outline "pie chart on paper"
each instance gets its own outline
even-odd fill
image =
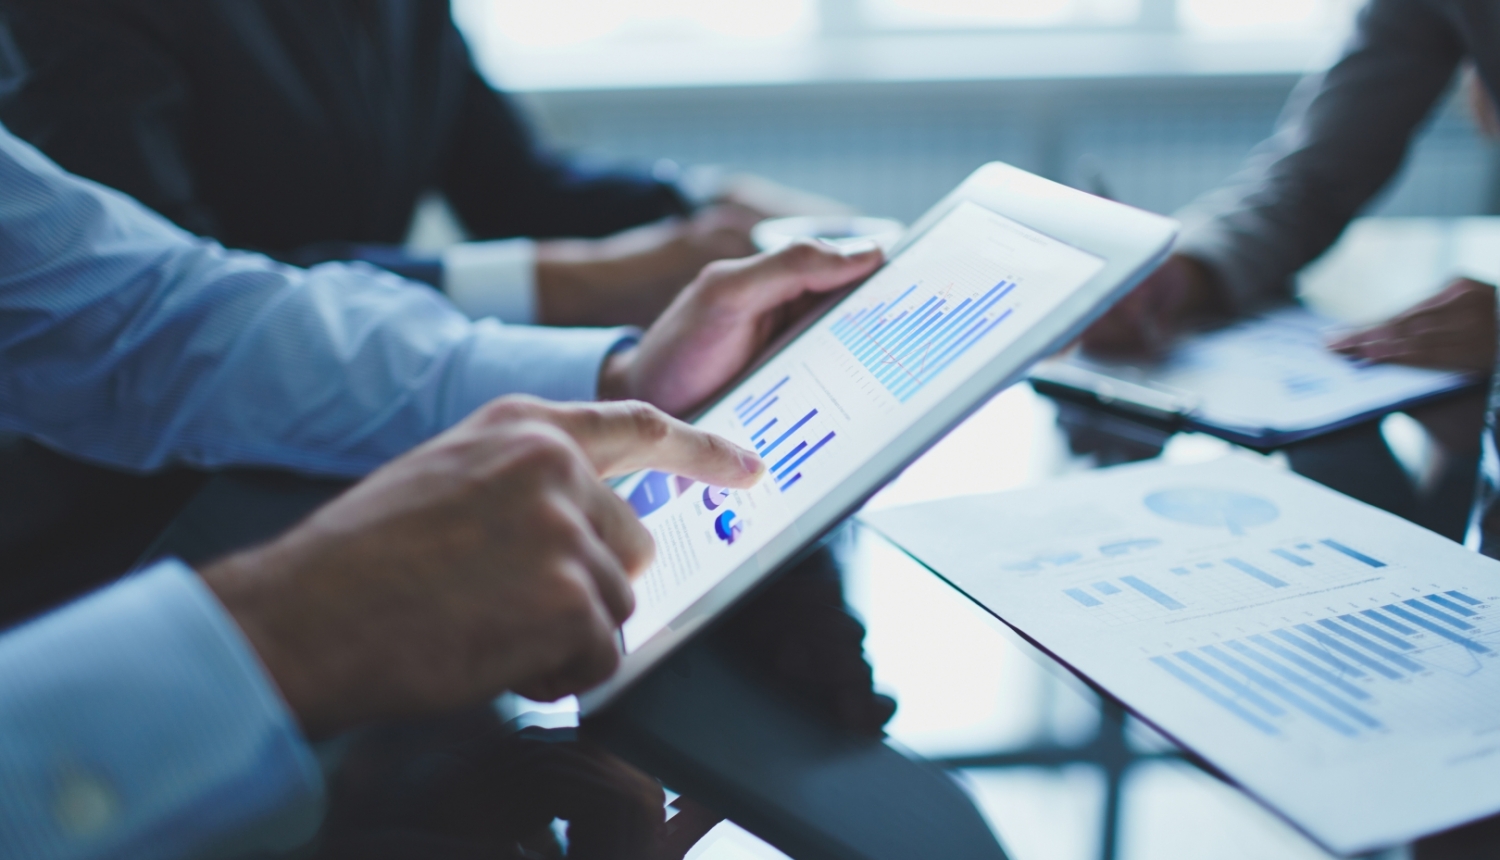
[[[1244,534],[1248,529],[1275,521],[1279,516],[1279,510],[1270,500],[1254,495],[1217,488],[1182,487],[1158,491],[1150,494],[1144,500],[1145,506],[1155,514],[1176,522],[1210,528],[1223,528],[1236,535]]]

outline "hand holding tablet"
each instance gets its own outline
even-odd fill
[[[605,399],[637,399],[650,402],[675,415],[688,414],[737,376],[776,336],[805,314],[826,294],[862,280],[877,268],[883,258],[878,247],[846,254],[829,245],[803,242],[776,253],[710,264],[677,298],[637,346],[611,357],[601,375],[600,396]]]
[[[668,653],[817,539],[994,393],[1022,377],[1032,363],[1063,345],[1159,262],[1175,234],[1174,222],[1064,187],[1004,165],[984,166],[913,227],[886,265],[788,342],[692,422],[760,455],[769,472],[754,488],[732,489],[657,470],[634,475],[618,488],[657,542],[656,560],[635,583],[636,611],[622,626],[622,667],[609,681],[582,697],[586,713],[603,707]],[[809,246],[804,256],[772,290],[735,290],[735,277],[758,266],[785,265],[779,256],[715,265],[666,312],[687,328],[652,335],[622,361],[627,391],[638,392],[651,379],[650,398],[679,414],[730,381],[736,367],[765,346],[795,315],[873,267],[877,253],[845,257]],[[652,355],[690,344],[715,360],[690,363],[676,377],[657,371]]]

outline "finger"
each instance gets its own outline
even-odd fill
[[[535,701],[550,702],[592,688],[612,675],[619,663],[619,653],[615,646],[615,629],[611,628],[603,638],[590,642],[587,648],[582,648],[556,669],[523,680],[515,684],[512,689],[521,696]]]
[[[1153,356],[1162,349],[1163,341],[1159,328],[1151,323],[1142,322],[1128,326],[1114,326],[1097,330],[1090,328],[1081,339],[1086,351],[1102,357],[1127,359]]]
[[[589,599],[590,615],[580,623],[558,625],[555,653],[564,656],[550,667],[516,684],[515,689],[524,696],[542,701],[550,701],[588,688],[608,678],[618,665],[619,654],[615,642],[620,621],[606,605],[607,600],[601,592],[599,600]],[[629,588],[618,568],[605,550],[596,544],[596,551],[582,553],[570,575],[587,585],[596,585],[609,578],[610,569],[628,593]]]
[[[668,856],[657,851],[665,825],[665,796],[659,783],[617,760],[604,758],[603,754],[581,745],[555,745],[552,757],[540,769],[536,789],[556,817],[568,821],[568,857],[649,857]]]
[[[654,540],[628,503],[608,488],[597,482],[590,482],[591,486],[584,488],[582,503],[583,511],[598,537],[618,561],[627,577],[634,578],[647,568],[655,556],[656,549]]]
[[[1085,349],[1096,353],[1126,355],[1148,352],[1151,344],[1151,333],[1147,332],[1148,324],[1143,291],[1139,288],[1120,300],[1104,315],[1085,331],[1081,339]]]
[[[844,253],[825,243],[799,241],[779,251],[719,265],[704,274],[706,280],[724,283],[718,289],[728,289],[740,294],[749,304],[744,310],[752,313],[773,308],[807,293],[826,293],[849,285],[870,275],[885,259],[878,246],[854,253]]]
[[[654,548],[648,532],[636,521],[628,523],[619,519],[619,513],[602,504],[615,494],[596,483],[586,491],[589,498],[582,500],[579,510],[588,522],[579,524],[582,535],[575,548],[577,558],[588,575],[595,592],[613,621],[608,626],[612,629],[629,617],[635,608],[635,599],[628,572],[633,567],[643,569],[640,558],[644,555],[648,563]],[[616,543],[611,543],[601,531],[595,517],[611,519],[603,528]]]
[[[581,821],[619,823],[615,815],[622,814],[640,816],[642,823],[659,822],[664,818],[665,797],[659,783],[592,743],[580,742],[552,745],[551,754],[539,770],[543,778],[539,786],[551,802],[549,807],[560,817],[570,821],[570,827]],[[614,835],[619,836],[621,831],[616,829]]]
[[[1415,304],[1384,322],[1370,328],[1366,332],[1380,330],[1403,331],[1412,326],[1450,321],[1456,315],[1466,317],[1469,313],[1468,304],[1475,299],[1485,297],[1484,289],[1493,294],[1493,288],[1479,282],[1458,279],[1433,296]]]
[[[1379,325],[1349,333],[1327,343],[1329,349],[1341,352],[1359,354],[1380,344],[1401,338],[1401,336],[1396,327],[1398,321],[1393,319]]]
[[[1343,353],[1357,353],[1368,342],[1373,342],[1366,332],[1356,332],[1338,337],[1327,341],[1325,346],[1330,350]]]
[[[1085,346],[1106,346],[1130,340],[1136,327],[1134,318],[1117,308],[1111,310],[1087,328],[1081,338]]]
[[[619,401],[610,403],[579,405],[558,411],[557,424],[575,439],[602,476],[625,474],[647,468],[659,470],[720,486],[746,488],[754,485],[764,471],[764,463],[753,453],[719,436],[695,428],[648,404],[636,401]]]
[[[1458,304],[1463,305],[1481,300],[1487,303],[1494,300],[1495,289],[1493,285],[1467,278],[1456,278],[1435,295],[1416,305],[1414,309]]]
[[[1371,360],[1380,363],[1398,364],[1421,367],[1453,367],[1454,360],[1442,352],[1408,343],[1383,344],[1375,354],[1371,356]]]
[[[1383,364],[1398,364],[1423,367],[1451,367],[1455,360],[1445,344],[1416,338],[1394,337],[1364,344],[1360,348],[1358,354],[1363,360]]]

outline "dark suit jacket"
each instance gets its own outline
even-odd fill
[[[1275,133],[1257,148],[1241,171],[1177,215],[1186,223],[1176,249],[1209,264],[1227,288],[1237,308],[1248,310],[1291,299],[1293,275],[1332,246],[1352,218],[1361,213],[1402,167],[1415,138],[1436,109],[1463,63],[1471,63],[1490,93],[1500,94],[1500,5],[1491,0],[1367,0],[1341,57],[1326,72],[1306,78],[1288,101]]]
[[[0,11],[30,72],[18,89],[0,97],[0,121],[71,171],[125,191],[193,232],[304,264],[350,255],[350,245],[400,243],[407,231],[418,196],[429,190],[443,191],[468,229],[478,238],[601,236],[685,210],[673,187],[636,173],[592,171],[539,148],[511,101],[482,81],[445,4],[436,0],[0,0]]]
[[[539,148],[510,101],[481,80],[445,4],[436,0],[0,0],[0,121],[73,172],[126,191],[191,231],[305,265],[329,259],[366,258],[408,275],[436,280],[437,266],[399,251],[419,195],[431,189],[443,191],[470,231],[480,238],[598,236],[685,211],[674,188],[643,175],[588,170]],[[0,627],[125,571],[198,487],[204,476],[187,470],[147,477],[122,474],[70,460],[24,440],[0,440]]]

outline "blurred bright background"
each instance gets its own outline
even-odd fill
[[[765,0],[752,4],[714,0],[639,0],[633,3],[604,0],[557,0],[544,4],[529,4],[504,0],[460,0],[461,14],[471,31],[512,53],[497,62],[522,70],[527,62],[562,48],[651,43],[659,47],[711,42],[721,47],[799,42],[813,43],[833,37],[874,36],[916,32],[1048,30],[1057,31],[1176,32],[1194,36],[1230,36],[1293,39],[1319,38],[1347,27],[1358,4],[1356,0],[1013,0]]]
[[[487,77],[525,99],[542,128],[566,148],[607,158],[649,162],[660,157],[746,169],[846,200],[870,213],[911,220],[979,164],[997,159],[1155,211],[1170,212],[1225,178],[1272,128],[1281,105],[1297,80],[1334,57],[1357,12],[1358,0],[763,0],[753,3],[720,0],[454,0],[454,11]],[[1468,215],[1496,211],[1490,149],[1456,100],[1433,121],[1399,187],[1375,207],[1383,215]]]

